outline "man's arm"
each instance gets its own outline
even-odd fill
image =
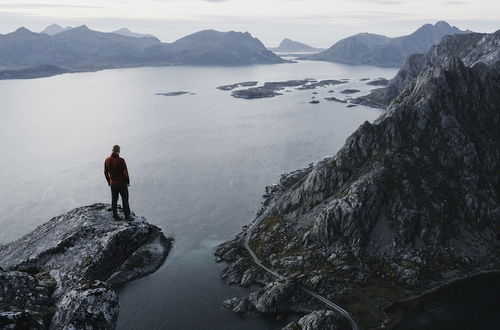
[[[104,173],[106,180],[108,183],[108,185],[110,185],[110,181],[109,172],[107,167],[107,163],[105,160],[104,165]]]
[[[123,172],[122,172],[128,186],[129,184],[130,186],[130,182],[127,166],[125,160],[123,160]]]

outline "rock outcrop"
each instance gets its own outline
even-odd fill
[[[118,297],[113,289],[126,282],[153,272],[162,265],[171,248],[171,240],[166,238],[159,228],[148,223],[141,217],[136,217],[134,222],[114,221],[106,204],[96,204],[79,208],[54,218],[13,243],[0,247],[0,319],[0,329],[82,329],[86,328],[99,329],[115,329],[119,308]]]
[[[338,315],[331,311],[316,311],[306,315],[300,319],[296,322],[291,323],[281,330],[338,330],[348,328],[348,326],[343,319],[340,319]]]
[[[427,52],[434,45],[438,44],[444,36],[448,35],[469,33],[471,31],[463,31],[444,22],[440,21],[433,25],[429,24],[425,24],[410,35],[392,38],[381,35],[369,33],[362,33],[340,40],[328,49],[320,53],[304,57],[304,59],[312,60],[329,61],[348,64],[365,64],[386,67],[397,67],[401,66],[410,54]]]
[[[477,53],[465,62],[450,55],[445,63],[421,72],[373,124],[366,122],[348,138],[344,147],[333,157],[325,159],[313,166],[284,175],[277,186],[267,187],[262,209],[257,214],[256,225],[251,233],[249,245],[266,266],[343,306],[362,327],[380,326],[387,321],[384,309],[393,301],[407,298],[450,280],[450,273],[455,277],[468,276],[477,272],[500,268],[500,242],[497,237],[500,226],[500,129],[500,61],[478,59],[494,57]],[[262,270],[256,268],[242,244],[246,235],[246,230],[233,240],[218,247],[214,253],[229,264],[221,277],[234,283],[264,278]],[[290,304],[281,303],[280,297],[299,297],[290,284],[277,291],[275,282],[266,282],[265,286],[253,294],[280,303],[264,308],[257,297],[239,298],[239,312],[244,309],[275,313],[320,309],[310,298],[296,299]]]
[[[365,105],[376,107],[385,108],[410,84],[414,81],[420,73],[432,67],[445,65],[453,57],[460,58],[466,66],[472,66],[478,62],[482,62],[488,65],[497,61],[500,59],[500,30],[492,34],[488,34],[472,33],[446,36],[440,44],[432,47],[429,51],[424,54],[414,54],[409,56],[402,67],[394,78],[389,81],[387,87],[374,90],[368,95],[357,98],[354,102]]]

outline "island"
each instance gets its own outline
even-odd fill
[[[360,92],[360,90],[356,89],[345,89],[341,91],[340,92],[340,93],[345,94],[352,94]]]
[[[187,94],[191,95],[195,95],[195,93],[184,91],[177,91],[175,92],[169,92],[157,93],[154,95],[167,96],[178,96]]]
[[[253,99],[268,98],[283,95],[282,91],[287,92],[291,92],[291,90],[285,90],[286,88],[295,87],[296,90],[312,90],[329,86],[348,83],[348,81],[331,79],[320,80],[305,78],[306,79],[293,80],[278,82],[266,82],[261,86],[244,89],[234,90],[231,94],[234,98]],[[219,89],[226,91],[230,91],[238,87],[254,86],[258,83],[250,81],[245,83],[238,83],[216,87]]]
[[[258,81],[248,81],[246,82],[242,82],[228,85],[224,85],[217,87],[217,89],[225,91],[230,91],[239,87],[249,87],[254,86],[258,84]]]

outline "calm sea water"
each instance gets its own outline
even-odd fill
[[[71,74],[32,80],[0,81],[0,183],[0,244],[12,241],[54,216],[79,206],[97,202],[109,202],[110,196],[103,174],[103,162],[114,143],[122,146],[122,155],[127,161],[131,178],[130,199],[132,210],[163,229],[166,234],[175,238],[174,249],[163,267],[156,273],[128,284],[120,290],[119,329],[274,329],[287,322],[261,316],[240,317],[222,308],[224,299],[249,294],[245,289],[225,285],[217,277],[223,266],[215,263],[211,252],[214,246],[230,239],[252,220],[266,186],[277,182],[281,173],[297,169],[335,153],[355,129],[366,120],[373,121],[382,111],[365,107],[347,108],[344,104],[322,100],[332,88],[336,97],[343,88],[357,88],[366,94],[370,88],[360,78],[394,77],[397,69],[351,66],[320,62],[301,62],[296,64],[262,65],[235,68],[173,67],[109,70],[92,73]],[[350,79],[350,83],[317,90],[320,105],[309,104],[313,91],[293,91],[272,99],[246,100],[232,98],[229,92],[216,90],[219,85],[251,80],[263,82],[304,78],[329,79]],[[197,94],[172,97],[154,96],[156,92],[184,91]]]
[[[472,278],[454,283],[422,298],[418,309],[406,308],[402,310],[402,324],[395,328],[395,330],[473,330],[477,329],[484,330],[492,330],[499,329],[500,325],[500,315],[499,311],[500,301],[500,273],[485,274]]]

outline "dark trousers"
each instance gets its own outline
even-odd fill
[[[111,185],[112,203],[113,216],[117,216],[118,215],[117,208],[117,202],[120,194],[122,201],[123,207],[123,211],[126,218],[130,215],[130,208],[128,198],[128,188],[126,184],[122,185]]]

